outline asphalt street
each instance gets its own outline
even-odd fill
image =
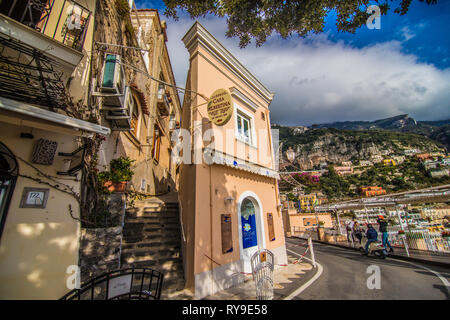
[[[449,292],[450,288],[444,284],[450,282],[450,269],[416,263],[412,264],[408,262],[393,259],[388,257],[384,260],[374,257],[366,257],[355,251],[314,242],[314,251],[316,260],[323,268],[322,275],[293,300],[327,300],[331,299],[344,300],[356,300],[361,299],[368,300],[400,300],[407,299],[430,300],[450,300]],[[305,253],[306,243],[303,239],[287,239],[287,249],[300,254]],[[375,280],[379,270],[379,282]],[[376,288],[369,289],[368,282],[370,286]],[[440,275],[444,280],[440,279]]]

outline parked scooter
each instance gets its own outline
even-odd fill
[[[382,259],[386,259],[387,253],[382,243],[378,241],[375,242],[372,242],[369,246],[369,255],[373,255]],[[359,248],[360,253],[365,253],[365,247],[367,242],[367,238],[365,234],[363,234]]]

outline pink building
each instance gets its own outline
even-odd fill
[[[283,227],[277,182],[279,178],[273,153],[269,106],[274,95],[265,87],[200,24],[196,22],[182,39],[190,55],[190,65],[186,86],[191,91],[185,92],[181,128],[193,135],[182,138],[184,142],[191,140],[190,150],[183,149],[183,157],[192,157],[192,165],[185,162],[181,164],[179,197],[182,211],[184,267],[187,287],[193,290],[196,298],[201,298],[242,282],[242,272],[251,272],[250,258],[259,249],[270,249],[275,255],[275,264],[286,264],[287,260]],[[223,116],[218,120],[210,115],[222,107]],[[200,161],[205,153],[210,161]],[[220,95],[212,95],[221,89]]]

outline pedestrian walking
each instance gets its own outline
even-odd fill
[[[353,233],[353,229],[354,221],[352,220],[347,224],[346,228],[347,232],[347,238],[348,242],[354,242],[355,241]],[[350,239],[351,236],[352,241]]]
[[[370,244],[377,241],[378,239],[378,235],[377,231],[373,228],[372,224],[368,224],[367,227],[368,227],[366,235],[367,239],[367,242],[365,248],[365,254],[367,257]]]
[[[387,222],[382,215],[379,215],[377,221],[377,222],[379,225],[379,232],[383,233],[382,234],[382,241],[383,245],[387,251],[387,246],[390,248],[389,252],[393,252],[394,251],[389,241],[389,237],[387,228],[388,224]]]
[[[363,232],[360,225],[356,220],[353,226],[353,233],[355,237],[359,240],[359,242],[360,244],[362,239],[363,233]]]

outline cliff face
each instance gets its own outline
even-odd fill
[[[450,151],[450,144],[448,135],[450,124],[450,119],[438,121],[416,121],[414,118],[410,117],[406,114],[388,118],[372,121],[349,121],[320,124],[316,124],[311,127],[316,128],[332,128],[344,130],[387,130],[392,131],[414,133],[423,135],[441,143]]]
[[[283,154],[283,162],[287,160],[285,156],[285,152],[290,146],[295,153],[294,165],[301,170],[311,170],[325,162],[328,164],[339,164],[345,161],[372,160],[380,159],[385,156],[403,155],[405,149],[418,149],[422,152],[429,152],[442,150],[437,143],[423,136],[409,133],[402,133],[378,130],[352,131],[333,129],[311,129],[299,135],[293,133],[291,129],[287,128],[280,129],[280,142],[284,144],[282,148]]]

